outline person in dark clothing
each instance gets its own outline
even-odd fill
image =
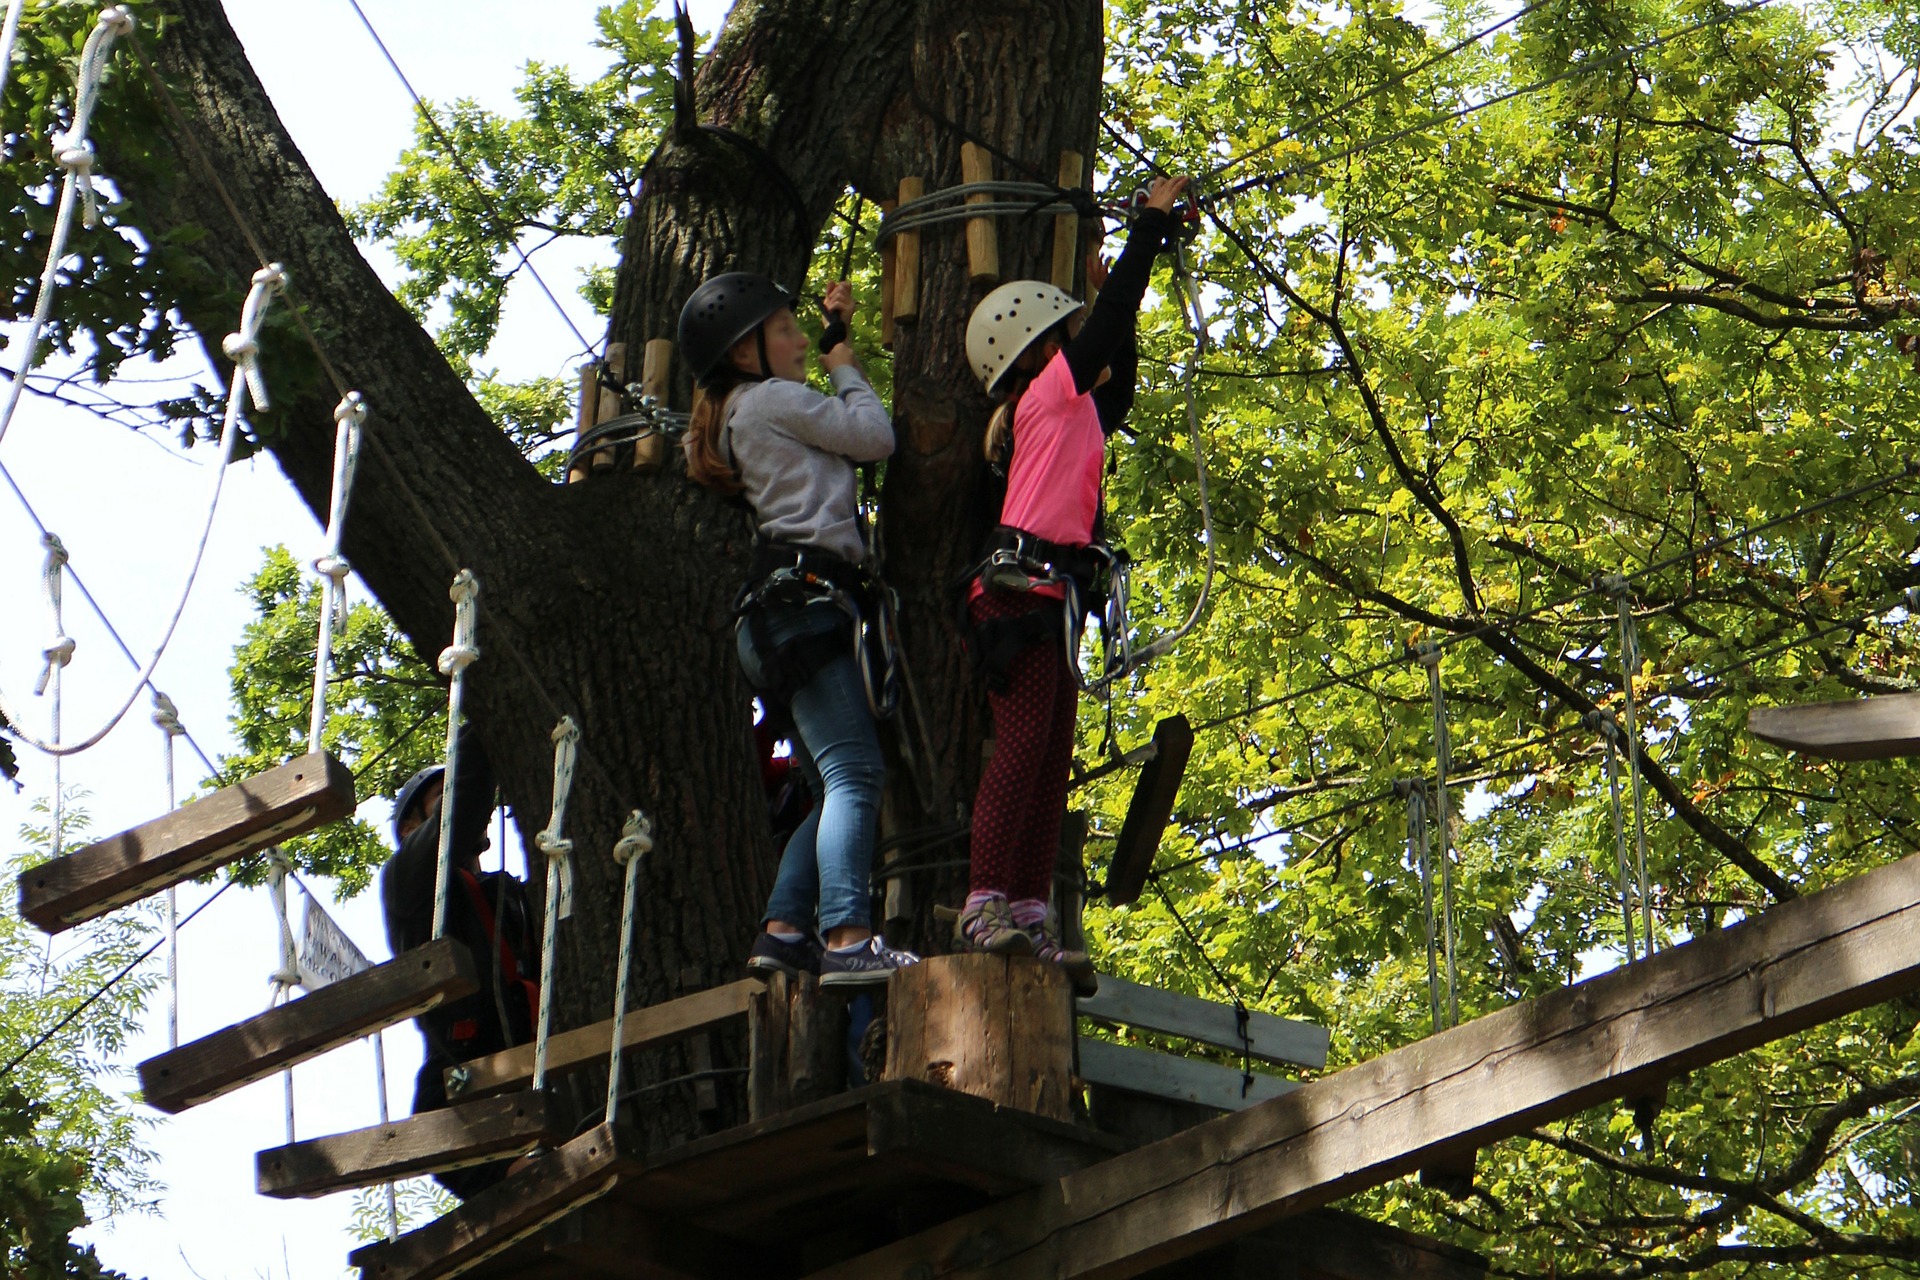
[[[488,825],[494,804],[495,780],[491,765],[471,732],[462,728],[452,814],[452,878],[448,888],[445,935],[465,945],[473,960],[480,989],[473,994],[428,1011],[415,1019],[425,1041],[425,1060],[415,1080],[414,1114],[447,1107],[443,1072],[450,1066],[531,1041],[538,1011],[538,939],[523,883],[505,871],[483,872],[479,855],[489,846]],[[398,849],[381,871],[380,886],[384,922],[390,948],[396,956],[431,941],[445,770],[435,765],[415,774],[396,795],[393,824]],[[501,1161],[434,1175],[441,1185],[465,1199],[503,1179],[511,1162]]]

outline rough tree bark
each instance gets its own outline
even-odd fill
[[[176,300],[215,358],[258,260],[194,157],[204,152],[268,255],[288,266],[295,299],[345,383],[368,396],[377,446],[363,465],[344,546],[351,562],[424,656],[436,655],[451,631],[447,586],[457,565],[482,581],[481,659],[469,678],[471,714],[528,837],[546,818],[552,724],[563,710],[582,724],[585,756],[570,810],[583,903],[561,939],[559,1025],[605,1017],[612,990],[620,878],[607,855],[630,806],[653,814],[658,844],[644,877],[633,998],[645,1004],[680,993],[683,968],[708,984],[734,975],[758,919],[774,866],[749,731],[749,698],[734,661],[729,610],[749,541],[742,516],[686,482],[681,468],[566,487],[546,485],[482,411],[424,333],[368,269],[253,74],[217,0],[168,0],[153,60],[190,119],[140,121],[168,138],[157,166],[102,137],[103,161],[132,202],[131,220],[153,238],[191,236],[201,269]],[[741,0],[696,79],[700,117],[759,142],[763,156],[704,132],[676,128],[650,166],[625,239],[609,337],[630,344],[673,333],[679,306],[702,276],[723,268],[754,269],[797,285],[823,222],[849,184],[873,200],[892,196],[901,175],[923,175],[930,191],[959,183],[962,137],[976,137],[1031,168],[997,177],[1052,175],[1062,149],[1092,154],[1100,90],[1102,7],[1096,0]],[[977,500],[985,401],[964,365],[964,318],[983,289],[970,283],[959,225],[924,235],[921,320],[901,327],[894,354],[899,449],[886,474],[883,505],[890,575],[905,596],[904,636],[936,742],[931,812],[896,778],[889,806],[901,826],[954,820],[972,794],[988,724],[953,635],[949,589],[990,517]],[[323,516],[329,493],[334,389],[283,316],[266,334],[263,363],[277,403],[258,421],[267,446],[306,504]],[[1051,219],[1000,221],[1002,275],[1047,275]],[[649,1094],[649,1121],[664,1139],[699,1127],[686,1089]],[[687,1069],[665,1059],[642,1067],[637,1083]]]

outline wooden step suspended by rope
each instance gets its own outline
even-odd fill
[[[750,997],[763,989],[763,984],[749,978],[627,1013],[622,1041],[627,1052],[667,1046],[747,1015]],[[533,1078],[534,1046],[529,1044],[447,1068],[444,1084],[449,1098],[477,1098],[525,1087]],[[549,1079],[608,1059],[614,1023],[609,1019],[550,1037],[546,1065]]]
[[[1238,1011],[1234,1006],[1140,984],[1101,973],[1097,995],[1076,1000],[1078,1017],[1111,1026],[1125,1026],[1179,1037],[1269,1063],[1321,1070],[1326,1063],[1331,1042],[1328,1028],[1249,1009],[1242,1038]]]
[[[1136,1046],[1082,1037],[1078,1038],[1076,1076],[1085,1083],[1223,1111],[1238,1111],[1300,1088],[1298,1082],[1257,1071],[1242,1072],[1241,1068]]]
[[[1793,706],[1755,708],[1750,712],[1748,728],[1754,736],[1796,752],[1842,760],[1876,760],[1920,755],[1920,693],[1905,693]]]
[[[352,773],[332,755],[316,752],[222,789],[153,820],[26,871],[18,878],[19,914],[50,934],[57,933],[279,842],[349,816],[357,803]]]
[[[142,1062],[138,1068],[146,1103],[160,1110],[175,1114],[238,1089],[478,989],[473,961],[464,945],[444,937],[217,1032]]]
[[[1177,714],[1157,723],[1152,737],[1153,755],[1144,765],[1125,818],[1106,877],[1105,894],[1112,905],[1127,905],[1137,900],[1146,883],[1164,831],[1170,818],[1194,743],[1193,731],[1184,714]]]
[[[262,1150],[255,1156],[258,1194],[284,1199],[311,1198],[431,1173],[443,1172],[522,1155],[540,1146],[556,1147],[571,1137],[571,1130],[549,1094],[527,1091],[467,1102],[392,1122]]]
[[[574,1211],[610,1193],[622,1178],[643,1171],[638,1162],[622,1151],[612,1126],[603,1124],[541,1156],[492,1187],[465,1201],[458,1209],[391,1241],[363,1247],[349,1254],[349,1264],[359,1268],[362,1280],[441,1280],[469,1271]]]

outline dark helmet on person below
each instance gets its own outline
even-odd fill
[[[394,798],[392,821],[396,843],[403,839],[400,830],[402,823],[422,791],[431,783],[443,777],[445,772],[444,764],[433,764],[416,772],[401,787]]]
[[[730,271],[703,282],[688,299],[679,316],[679,349],[695,381],[705,384],[724,362],[730,349],[772,315],[793,305],[792,295],[768,278],[752,273]]]

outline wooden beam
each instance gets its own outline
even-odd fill
[[[1254,1011],[1247,1013],[1247,1045],[1243,1046],[1236,1009],[1220,1003],[1144,985],[1102,973],[1097,995],[1076,1000],[1079,1016],[1107,1025],[1122,1025],[1181,1037],[1240,1053],[1244,1047],[1250,1056],[1264,1061],[1319,1070],[1325,1066],[1330,1044],[1330,1031],[1313,1024]]]
[[[473,1101],[354,1131],[312,1139],[258,1152],[256,1162],[258,1194],[285,1199],[314,1197],[430,1173],[449,1171],[525,1153],[537,1146],[558,1146],[572,1135],[550,1096],[530,1091]]]
[[[1749,714],[1749,731],[1756,736],[1787,749],[1830,758],[1849,760],[1872,760],[1920,755],[1920,693],[1904,693],[1794,706],[1754,708]]]
[[[824,1277],[899,1276],[918,1266],[925,1278],[990,1274],[997,1280],[1131,1277],[1285,1217],[1405,1175],[1444,1151],[1496,1142],[1612,1098],[1642,1094],[1659,1081],[1920,987],[1920,856],[1915,856],[1588,981],[1494,1013],[1301,1087],[1286,1096],[1209,1122],[820,1273]]]
[[[1110,903],[1122,906],[1136,901],[1144,887],[1163,834],[1169,821],[1195,738],[1186,716],[1178,714],[1157,723],[1152,740],[1154,755],[1144,765],[1120,832],[1106,878],[1105,893]]]
[[[144,824],[28,870],[18,878],[19,914],[52,935],[273,844],[350,815],[356,804],[353,775],[334,757],[320,753],[303,756],[255,777],[224,788]]]
[[[970,217],[966,223],[966,240],[971,280],[977,284],[998,284],[1000,276],[995,218],[988,215]],[[987,183],[993,180],[992,156],[986,149],[968,141],[962,141],[961,148],[963,182],[969,185]],[[965,196],[967,206],[979,206],[993,203],[993,196],[983,193]]]
[[[764,986],[754,979],[743,980],[627,1013],[623,1047],[629,1052],[671,1044],[735,1018],[746,1017],[749,996]],[[529,1044],[447,1068],[445,1079],[448,1098],[471,1099],[525,1087],[532,1081],[534,1046]],[[609,1058],[613,1020],[609,1019],[550,1037],[546,1070],[551,1078]]]
[[[534,1161],[500,1183],[466,1201],[459,1208],[392,1241],[363,1247],[349,1254],[349,1264],[359,1268],[362,1280],[445,1280],[471,1270],[572,1211],[603,1196],[637,1166],[622,1154],[610,1126],[602,1125]]]
[[[1372,1221],[1353,1214],[1330,1209],[1301,1214],[1235,1243],[1246,1247],[1238,1251],[1245,1275],[1297,1275],[1302,1280],[1483,1280],[1489,1270],[1486,1258],[1458,1246]],[[1265,1252],[1290,1264],[1291,1270],[1245,1268],[1243,1263]],[[1210,1272],[1209,1280],[1234,1273],[1223,1268]]]
[[[478,989],[472,960],[465,948],[453,939],[443,938],[229,1027],[140,1063],[139,1073],[147,1105],[174,1114],[211,1100]]]
[[[895,247],[895,262],[893,322],[897,325],[917,321],[920,307],[919,291],[920,277],[920,231],[905,229],[889,240]],[[925,196],[924,177],[910,176],[900,180],[897,192],[897,207]]]
[[[1083,1081],[1181,1102],[1189,1102],[1223,1111],[1238,1111],[1299,1088],[1298,1082],[1256,1072],[1243,1092],[1244,1076],[1239,1069],[1144,1048],[1085,1038],[1078,1039],[1078,1075]]]
[[[1076,212],[1069,211],[1055,214],[1050,278],[1052,285],[1071,294],[1079,270],[1080,220]],[[1057,185],[1066,190],[1079,190],[1084,174],[1084,157],[1075,151],[1062,151],[1058,168]]]

